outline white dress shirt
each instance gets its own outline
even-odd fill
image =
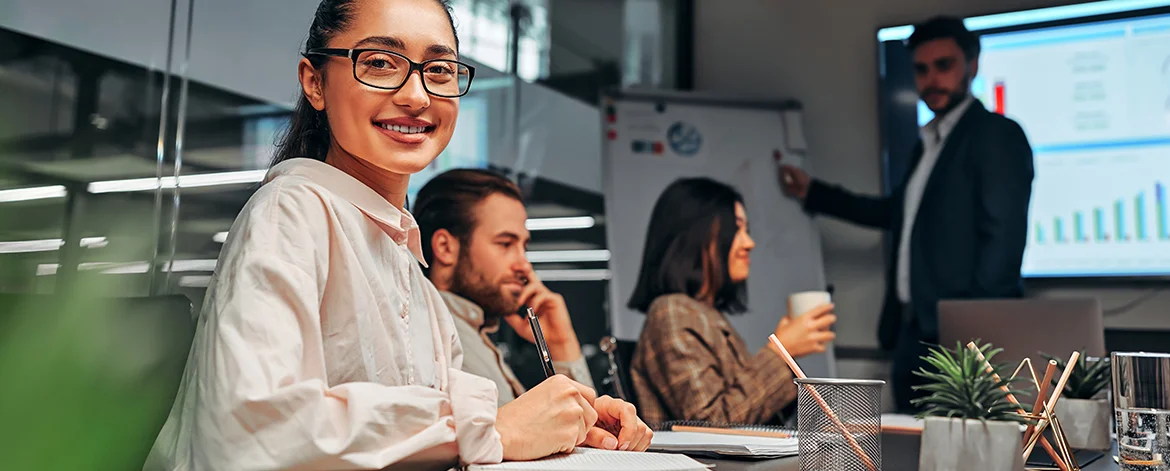
[[[275,166],[233,224],[209,287],[177,400],[147,462],[146,469],[191,470],[372,469],[407,467],[414,469],[445,469],[457,463],[494,463],[502,459],[502,446],[495,425],[497,394],[494,382],[461,371],[462,351],[452,318],[438,291],[423,275],[416,260],[422,260],[419,231],[413,218],[349,175],[325,163],[309,159],[293,159]]]
[[[903,303],[909,303],[911,299],[910,276],[910,244],[916,217],[926,185],[951,132],[959,120],[974,100],[973,96],[969,95],[959,105],[943,116],[937,116],[919,130],[923,145],[923,154],[906,184],[903,200],[904,208],[896,271],[896,287],[898,299]]]

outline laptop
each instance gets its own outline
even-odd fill
[[[1003,349],[992,361],[1010,365],[1009,375],[1024,358],[1030,358],[1037,375],[1042,375],[1047,362],[1039,353],[1044,353],[1065,359],[1075,350],[1091,358],[1101,357],[1106,355],[1102,309],[1097,298],[1036,298],[1032,299],[960,300],[940,301],[938,308],[940,345],[952,349],[958,341],[964,346],[975,339]]]

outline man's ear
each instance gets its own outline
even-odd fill
[[[978,75],[979,63],[978,57],[971,60],[968,64],[970,72],[970,78],[973,79]]]
[[[445,229],[437,229],[432,236],[431,247],[433,254],[433,265],[442,266],[454,266],[458,259],[461,248],[459,239]]]

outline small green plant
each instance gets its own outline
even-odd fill
[[[1101,358],[1091,364],[1087,364],[1085,355],[1082,351],[1070,374],[1063,393],[1063,397],[1074,399],[1092,399],[1111,385],[1111,366],[1109,358]],[[1041,354],[1045,359],[1056,361],[1060,371],[1064,370],[1067,364],[1066,360],[1042,353]],[[1058,378],[1052,378],[1053,386],[1057,385]]]
[[[913,373],[927,380],[927,384],[912,387],[916,390],[926,392],[928,396],[913,400],[912,404],[922,410],[918,417],[929,416],[994,421],[1008,421],[1025,423],[1026,419],[1017,413],[1018,408],[1007,399],[1008,391],[1003,390],[1014,380],[1002,377],[997,381],[986,371],[985,362],[979,359],[977,353],[957,343],[954,351],[939,346],[930,348],[929,353],[921,358],[937,371],[921,368]],[[978,349],[989,363],[1003,349],[992,349],[991,344],[985,344]],[[1021,391],[1011,390],[1012,394],[1020,395]]]

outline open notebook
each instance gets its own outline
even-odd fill
[[[797,455],[799,451],[797,438],[758,437],[754,436],[718,434],[712,433],[673,431],[657,431],[652,439],[650,450],[655,451],[715,456],[726,456],[760,458],[776,458]]]
[[[775,426],[729,423],[717,423],[701,421],[670,421],[653,425],[655,433],[649,450],[707,456],[723,456],[743,458],[774,458],[798,455],[798,443],[795,429]]]
[[[709,467],[684,455],[642,452],[613,451],[579,447],[572,452],[555,455],[540,460],[517,462],[507,462],[489,465],[472,465],[467,467],[467,471],[648,471],[708,471]]]

